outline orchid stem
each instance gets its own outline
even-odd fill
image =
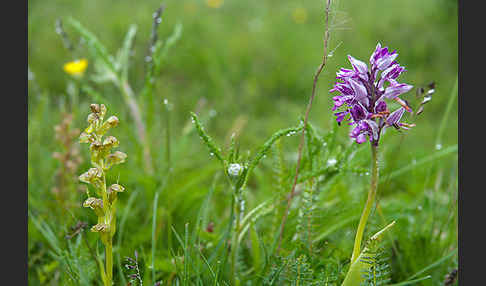
[[[113,285],[112,284],[112,276],[113,272],[112,267],[113,269],[112,246],[112,242],[111,238],[110,238],[105,246],[106,248],[106,253],[105,257],[106,261],[106,284],[109,286]]]
[[[371,183],[370,188],[368,193],[368,197],[360,219],[356,235],[352,254],[351,259],[351,263],[354,263],[360,253],[360,249],[364,231],[367,221],[376,197],[377,192],[378,180],[378,146],[374,144],[371,144],[372,161],[372,165],[371,167],[372,171],[371,176]]]

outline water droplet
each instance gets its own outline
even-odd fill
[[[168,100],[166,99],[164,99],[164,104],[167,105],[168,104]]]
[[[369,172],[365,172],[365,175],[368,176],[371,174]]]
[[[159,16],[159,19],[158,17],[156,21],[159,25],[162,21],[162,20]]]
[[[420,211],[422,210],[422,206],[420,205],[416,208]]]
[[[210,152],[210,156],[214,156],[214,153]]]
[[[240,164],[236,163],[231,163],[233,164],[230,164],[227,171],[230,176],[234,176],[235,177],[240,175],[243,168]]]
[[[442,144],[438,143],[437,145],[436,143],[435,149],[437,150],[441,150],[442,148]]]
[[[145,59],[146,62],[148,62],[152,61],[152,57],[150,56],[146,56]]]
[[[332,158],[327,161],[327,165],[328,167],[333,166],[337,163],[337,160],[334,158]]]

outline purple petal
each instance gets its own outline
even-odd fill
[[[376,67],[380,70],[384,70],[388,68],[392,63],[398,55],[395,51],[394,53],[390,54],[387,54],[380,58],[376,61]]]
[[[387,117],[386,121],[387,125],[391,126],[399,122],[405,112],[405,110],[403,107],[396,110]]]
[[[375,112],[377,113],[381,112],[385,112],[387,109],[387,103],[386,105],[385,101],[381,100],[382,101],[378,101],[375,106]]]
[[[370,61],[371,69],[374,70],[376,69],[381,70],[385,70],[393,64],[395,59],[398,55],[395,51],[391,52],[388,52],[388,47],[381,48],[381,44],[379,43],[378,43],[375,50],[372,55],[371,54]]]
[[[356,143],[361,144],[365,142],[366,140],[366,135],[363,133],[359,135],[356,138]]]
[[[356,127],[354,127],[350,134],[350,136],[354,138],[355,137],[357,137],[360,133],[362,129],[362,127],[359,123]]]
[[[336,78],[339,79],[343,79],[356,77],[356,72],[352,70],[341,68],[339,72],[336,73]]]
[[[390,79],[390,86],[387,87],[385,91],[383,96],[387,97],[385,98],[393,99],[402,94],[409,91],[414,86],[403,83],[399,84],[394,80]]]
[[[370,65],[373,66],[374,66],[379,55],[382,49],[381,48],[381,43],[378,43],[376,47],[374,52],[372,54],[370,58]]]
[[[339,123],[343,121],[348,112],[346,111],[342,111],[344,112],[338,112],[334,114],[336,117],[336,121]]]
[[[366,118],[368,113],[365,108],[364,108],[359,104],[355,104],[350,110],[350,112],[352,116],[354,121],[358,121],[362,120]]]
[[[378,132],[379,128],[375,121],[371,120],[364,120],[364,122],[366,122],[371,130],[372,134],[372,139],[378,139]]]
[[[348,58],[353,67],[354,71],[355,71],[361,74],[367,74],[368,70],[366,63],[356,59],[350,55],[348,55]]]
[[[350,85],[346,82],[344,83],[340,82],[336,82],[334,85],[334,87],[329,91],[331,92],[338,91],[342,93],[344,95],[353,95],[354,93],[354,92]]]
[[[405,68],[397,64],[393,64],[388,68],[384,70],[381,74],[381,77],[379,82],[378,83],[378,88],[382,88],[385,82],[386,81],[390,81],[390,79],[396,79],[404,70],[405,72]]]
[[[349,82],[354,91],[354,95],[356,100],[366,106],[370,105],[369,104],[369,101],[367,91],[365,87],[360,83],[359,83],[354,80],[350,79]]]
[[[339,95],[332,98],[334,101],[334,106],[332,110],[334,111],[335,110],[341,106],[345,103],[350,103],[353,99],[355,97],[351,96],[345,96]]]

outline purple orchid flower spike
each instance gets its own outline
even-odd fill
[[[381,133],[388,127],[408,129],[414,125],[400,122],[405,111],[412,112],[406,101],[399,98],[399,96],[411,90],[414,86],[404,83],[399,83],[397,79],[406,69],[395,61],[398,55],[396,51],[389,52],[388,47],[382,47],[379,42],[369,60],[369,67],[366,63],[348,55],[348,59],[351,64],[352,69],[341,68],[336,74],[336,81],[330,92],[339,92],[340,94],[333,97],[334,105],[332,110],[343,109],[335,113],[336,121],[340,124],[344,121],[350,121],[350,125],[354,125],[349,136],[359,144],[364,143],[367,139],[376,146],[378,144]],[[389,111],[386,100],[393,100],[400,104],[400,108],[392,112]]]

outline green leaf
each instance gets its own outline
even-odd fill
[[[366,247],[362,250],[360,254],[356,259],[351,265],[341,286],[360,286],[365,280],[364,273],[369,269],[370,265],[362,260],[364,259],[362,258],[369,257],[373,258],[373,254],[370,253],[371,247],[372,249],[381,238],[384,232],[385,232],[396,223],[394,221],[388,225],[378,232],[371,237],[368,242]]]
[[[171,35],[166,41],[164,45],[157,45],[153,54],[154,72],[154,76],[158,75],[163,62],[167,59],[169,50],[180,38],[182,34],[182,30],[183,26],[181,23],[177,23],[172,34]]]
[[[303,129],[302,123],[300,126],[283,129],[276,132],[260,147],[255,156],[249,163],[248,171],[245,177],[242,187],[243,188],[245,187],[249,176],[253,169],[257,166],[260,161],[268,152],[275,142],[279,139],[284,136],[290,136],[295,134]]]
[[[212,138],[205,132],[203,127],[196,114],[192,112],[191,111],[191,116],[192,120],[195,125],[199,135],[205,144],[209,149],[210,150],[210,154],[215,156],[224,166],[225,162],[222,155],[221,151],[215,144]]]
[[[128,31],[126,35],[122,46],[118,52],[116,61],[117,67],[117,71],[120,72],[122,80],[126,82],[128,75],[129,60],[131,48],[133,44],[133,40],[136,34],[137,30],[137,26],[134,24],[130,26]]]

